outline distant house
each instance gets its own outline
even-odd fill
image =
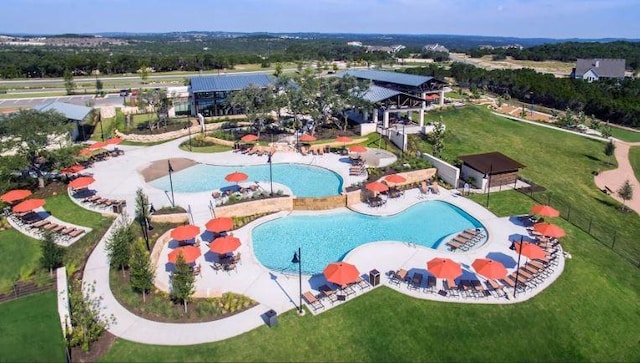
[[[381,46],[376,46],[368,45],[366,46],[365,47],[367,52],[385,52],[391,54],[395,53],[407,47],[401,45]]]
[[[346,43],[348,44],[346,45],[352,46],[361,47],[363,46],[362,42],[356,41],[351,41]]]
[[[599,80],[600,79],[612,79],[610,78],[621,79],[625,77],[625,59],[600,59],[596,58],[594,59],[577,59],[576,66],[572,71],[570,78],[586,80],[590,82]]]
[[[51,102],[34,108],[40,112],[44,112],[52,110],[56,111],[66,117],[69,122],[73,122],[75,126],[71,132],[71,136],[72,140],[83,140],[87,137],[84,133],[82,125],[83,125],[92,111],[92,108],[84,106],[60,102]]]
[[[435,44],[428,44],[423,47],[423,51],[428,52],[440,52],[449,53],[449,50],[444,46],[437,43]]]

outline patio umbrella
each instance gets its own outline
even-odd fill
[[[537,259],[546,260],[546,252],[540,247],[534,244],[527,242],[517,242],[514,244],[517,252],[526,257],[530,259]]]
[[[23,199],[31,195],[33,193],[29,190],[21,189],[16,189],[8,192],[0,196],[0,200],[1,200],[7,203],[12,203],[19,200]]]
[[[240,240],[238,238],[231,236],[224,236],[226,237],[221,237],[214,240],[209,246],[212,252],[220,254],[224,254],[232,252],[239,248],[241,244]]]
[[[313,136],[309,134],[303,134],[299,139],[300,142],[311,142],[316,140],[316,137]]]
[[[84,176],[86,177],[80,177],[71,181],[68,186],[74,189],[84,188],[95,182],[95,178],[88,176]]]
[[[324,269],[323,273],[327,281],[341,286],[345,286],[351,283],[356,282],[360,275],[359,271],[357,269],[354,265],[344,262],[339,262],[335,263],[331,263]]]
[[[115,145],[120,143],[124,141],[122,138],[114,137],[116,138],[111,138],[105,141],[106,144],[109,145]]]
[[[79,164],[75,164],[68,167],[66,167],[60,170],[60,173],[65,174],[75,174],[85,169],[85,167]]]
[[[397,183],[401,183],[406,181],[406,178],[400,175],[396,174],[392,174],[385,177],[385,181],[396,184]]]
[[[91,144],[88,148],[88,149],[95,150],[103,148],[109,145],[107,142],[97,142],[93,144]]]
[[[28,199],[18,204],[12,208],[12,209],[14,213],[21,213],[28,212],[41,207],[45,204],[45,200],[43,199]]]
[[[244,173],[236,171],[225,176],[225,180],[229,182],[233,182],[237,183],[245,181],[248,179],[248,175]]]
[[[554,208],[550,206],[546,205],[534,205],[531,210],[531,214],[534,214],[546,217],[558,217],[560,214],[560,212]]]
[[[447,258],[435,258],[427,262],[427,270],[437,278],[448,279],[454,279],[462,274],[462,270],[460,265],[452,260]]]
[[[200,232],[200,228],[194,225],[183,225],[173,229],[170,234],[171,238],[175,240],[180,241],[189,240],[195,238]]]
[[[193,246],[184,246],[175,249],[168,254],[168,261],[175,264],[179,255],[182,255],[183,259],[189,264],[194,262],[201,254],[200,248]]]
[[[564,237],[566,234],[564,230],[560,227],[550,223],[538,223],[533,226],[533,230],[545,236],[551,237],[558,238]]]
[[[475,259],[472,265],[476,272],[482,275],[488,279],[502,279],[506,277],[507,271],[504,265],[500,262],[489,259]]]
[[[246,142],[254,142],[258,140],[259,138],[257,135],[249,134],[245,135],[241,138],[241,141]]]
[[[231,230],[233,227],[233,219],[225,217],[221,217],[219,218],[215,218],[208,221],[205,226],[206,230],[215,233],[219,233]]]
[[[367,148],[363,146],[359,145],[352,145],[354,146],[350,146],[349,149],[351,152],[358,153],[363,153],[367,151]]]
[[[385,184],[380,182],[375,181],[367,184],[366,184],[365,188],[373,192],[383,192],[389,190],[389,186]]]
[[[352,138],[351,138],[347,136],[340,136],[336,138],[337,143],[338,142],[345,143],[345,144],[349,142],[353,141]]]

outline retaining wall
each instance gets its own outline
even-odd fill
[[[422,157],[426,159],[433,164],[437,171],[438,176],[444,181],[449,184],[455,188],[458,186],[458,181],[460,177],[460,169],[434,156],[427,153],[422,153]]]
[[[291,211],[293,208],[293,197],[277,197],[273,198],[263,199],[215,207],[214,212],[216,217],[237,217],[282,211]]]

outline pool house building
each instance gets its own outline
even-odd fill
[[[234,74],[232,75],[207,75],[191,77],[190,82],[191,114],[194,116],[201,114],[206,117],[213,116],[226,116],[243,114],[244,110],[229,105],[228,100],[235,91],[239,91],[252,85],[260,88],[264,88],[274,83],[274,77],[264,74]]]
[[[461,177],[466,180],[470,181],[477,187],[483,190],[487,187],[487,183],[491,187],[501,186],[510,184],[515,185],[518,178],[519,169],[526,166],[499,152],[490,152],[488,153],[458,156],[462,162],[461,173]]]

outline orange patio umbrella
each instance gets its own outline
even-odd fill
[[[232,252],[239,248],[241,244],[240,240],[238,238],[231,236],[224,236],[226,237],[221,237],[214,240],[210,245],[210,251],[220,254],[224,254]]]
[[[427,270],[437,278],[448,279],[454,279],[462,274],[462,270],[460,265],[452,260],[447,258],[435,258],[427,262]]]
[[[98,142],[91,144],[88,148],[88,149],[95,150],[103,148],[109,145],[107,142]]]
[[[200,232],[200,228],[194,225],[183,225],[173,229],[170,234],[171,238],[175,240],[181,241],[188,240],[195,238]]]
[[[385,181],[396,184],[397,183],[402,183],[406,181],[406,178],[400,175],[396,174],[392,174],[385,177]]]
[[[71,181],[68,186],[74,189],[84,188],[95,182],[95,178],[88,176],[83,176],[85,177],[80,177]]]
[[[344,262],[338,262],[336,263],[331,263],[324,269],[323,273],[327,281],[341,286],[345,286],[349,284],[353,283],[357,281],[360,275],[359,271],[357,269],[354,265]]]
[[[218,217],[220,218],[215,218],[208,221],[205,225],[206,230],[211,232],[218,233],[228,231],[233,228],[233,219],[226,217]]]
[[[380,182],[375,181],[367,184],[366,184],[365,188],[368,190],[375,192],[383,192],[389,190],[389,186],[385,184]]]
[[[351,138],[347,136],[340,136],[336,138],[336,140],[337,142],[346,143],[353,141],[352,138]]]
[[[354,146],[350,146],[349,149],[351,152],[358,153],[363,153],[367,151],[367,148],[363,146],[359,145],[352,145]]]
[[[309,142],[316,141],[316,137],[313,136],[309,134],[303,134],[299,139],[300,142]]]
[[[43,199],[28,199],[18,204],[12,208],[13,212],[16,213],[23,213],[28,212],[41,207],[47,202]]]
[[[515,250],[520,254],[531,259],[537,259],[546,260],[546,252],[540,247],[534,244],[527,242],[517,242],[513,245],[515,245]]]
[[[85,167],[79,164],[75,164],[68,167],[66,167],[60,170],[60,173],[65,174],[74,174],[79,172],[85,169]]]
[[[533,230],[545,236],[551,237],[558,238],[564,237],[566,234],[564,230],[560,227],[556,225],[549,223],[538,223],[534,225]]]
[[[488,279],[502,279],[506,277],[507,271],[504,265],[500,262],[489,259],[476,259],[472,264],[474,270]]]
[[[116,137],[115,138],[111,138],[105,141],[106,144],[109,145],[115,145],[120,143],[124,141],[122,138]]]
[[[546,205],[536,205],[531,208],[531,213],[534,214],[547,217],[556,217],[560,216],[560,212],[554,208],[550,206]]]
[[[21,189],[16,189],[8,192],[0,196],[0,200],[1,200],[7,203],[12,203],[23,199],[31,195],[33,193],[29,190]]]
[[[225,176],[225,180],[229,182],[233,182],[237,183],[245,181],[248,179],[248,175],[244,173],[236,171]]]
[[[193,246],[184,246],[175,249],[168,254],[168,261],[175,264],[179,255],[182,255],[183,259],[189,264],[194,262],[201,254],[200,248]]]
[[[254,142],[258,140],[260,138],[256,135],[252,134],[246,134],[248,135],[244,135],[241,139],[241,141],[246,142]]]

